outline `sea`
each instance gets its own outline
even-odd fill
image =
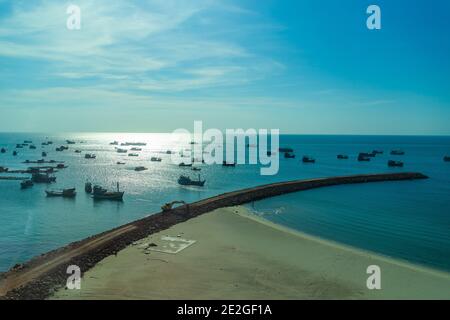
[[[0,180],[0,272],[4,272],[18,263],[22,263],[33,257],[73,242],[158,212],[164,203],[179,200],[191,202],[235,190],[280,181],[356,174],[413,171],[424,173],[430,178],[425,180],[335,186],[294,193],[267,199],[246,205],[254,214],[278,224],[315,236],[393,258],[445,271],[450,271],[450,162],[444,162],[443,157],[450,154],[450,136],[362,136],[340,135],[281,135],[280,147],[293,147],[296,159],[280,158],[280,168],[278,174],[271,176],[260,175],[260,166],[247,164],[229,168],[218,165],[200,165],[201,172],[174,165],[166,151],[180,147],[169,133],[66,133],[62,134],[0,133],[0,147],[8,150],[0,156],[0,165],[16,171],[38,164],[24,164],[24,160],[40,160],[42,151],[47,152],[46,160],[62,161],[68,168],[58,170],[56,184],[35,184],[32,188],[21,190],[20,181]],[[95,201],[83,189],[87,181],[115,191],[117,183],[125,193],[123,202]],[[111,141],[140,142],[146,143],[138,157],[117,153]],[[181,174],[207,179],[204,187],[180,186],[176,181]],[[77,195],[74,199],[46,197],[45,190],[77,188]],[[357,162],[358,152],[370,152],[382,149],[383,154],[378,155],[369,162]],[[387,160],[400,160],[404,162],[404,168],[391,168],[387,166]],[[15,149],[16,144],[22,143],[29,139],[37,148]],[[77,144],[70,145],[68,150],[57,152],[54,148],[67,144],[65,140],[74,140]],[[316,163],[307,165],[301,162],[302,155],[314,156]],[[399,148],[406,153],[402,156],[391,156],[390,151]],[[336,154],[348,154],[349,160],[337,160]],[[84,153],[94,153],[97,159],[84,159]],[[145,166],[149,170],[138,172],[133,169],[138,166]],[[163,158],[161,162],[150,162],[152,156]],[[23,176],[19,174],[0,173],[0,176]],[[47,141],[52,141],[53,145],[41,145]],[[186,144],[185,152],[193,146]],[[19,155],[13,156],[12,151],[17,150]],[[118,160],[126,164],[117,165]],[[74,153],[77,148],[82,153]]]

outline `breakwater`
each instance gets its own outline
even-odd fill
[[[116,253],[132,243],[151,234],[168,228],[176,224],[217,208],[238,205],[283,194],[327,186],[356,183],[426,179],[425,175],[418,173],[389,173],[383,174],[358,175],[291,181],[271,184],[227,193],[189,204],[164,212],[160,212],[142,219],[71,244],[35,258],[24,264],[16,266],[0,277],[0,299],[43,299],[51,295],[54,288],[64,286],[67,278],[66,270],[69,265],[78,265],[84,273],[104,258]]]

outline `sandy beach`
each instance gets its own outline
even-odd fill
[[[112,256],[107,257],[83,275],[81,290],[59,290],[50,298],[55,299],[450,299],[450,274],[409,264],[319,239],[278,226],[249,214],[244,207],[231,207],[215,210],[179,224],[141,240]],[[366,284],[369,275],[365,272],[369,265],[378,265],[381,269],[381,290],[368,290]]]

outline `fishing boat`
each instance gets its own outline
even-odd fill
[[[364,156],[364,154],[360,153],[358,156],[358,161],[360,162],[364,162],[362,161],[366,162],[370,161],[370,157]]]
[[[85,154],[85,159],[95,159],[96,157],[96,155],[94,154]]]
[[[119,145],[119,142],[118,141],[114,141],[109,144],[111,145]]]
[[[237,165],[234,163],[223,161],[222,166],[227,167],[234,167]]]
[[[35,183],[51,183],[56,181],[56,177],[55,176],[51,176],[47,173],[43,173],[38,172],[34,173],[33,172],[31,180]]]
[[[283,148],[279,148],[279,152],[284,153],[292,153],[295,151],[291,148],[286,148],[287,147]]]
[[[134,147],[130,149],[132,150],[130,151],[142,151],[142,148]]]
[[[315,159],[311,157],[307,156],[303,156],[302,161],[304,163],[315,163]]]
[[[376,153],[372,152],[368,153],[369,152],[360,152],[359,155],[363,156],[361,157],[372,158],[376,156]]]
[[[21,144],[16,144],[16,148],[23,148],[23,145]]]
[[[445,161],[443,162],[450,162],[450,156],[444,156],[443,160]]]
[[[189,177],[187,176],[181,175],[178,180],[178,183],[181,185],[187,185],[200,186],[204,186],[206,180],[202,180],[200,179],[200,175],[198,175],[198,180],[193,180]]]
[[[137,157],[140,155],[135,153],[131,153],[127,155],[130,157]]]
[[[83,151],[79,150],[75,150],[74,152],[77,153],[81,153]]]
[[[60,164],[57,164],[56,168],[59,169],[64,169],[68,167],[69,166],[66,166],[62,163],[58,163]]]
[[[92,193],[93,189],[92,187],[92,183],[88,182],[86,182],[85,185],[85,192],[88,193]]]
[[[391,167],[403,167],[404,165],[404,163],[400,161],[389,160],[388,162],[388,166]]]
[[[191,164],[187,164],[183,162],[182,162],[178,165],[181,167],[190,167],[193,165]]]
[[[6,149],[5,148],[1,148],[0,153],[6,153]]]
[[[337,154],[337,159],[341,159],[340,160],[344,159],[348,159],[349,157],[346,155],[339,154],[338,156]]]
[[[116,148],[116,152],[119,153],[126,153],[129,151],[126,149]]]
[[[115,163],[118,165],[125,165],[125,162],[121,162],[119,161]]]
[[[124,192],[119,190],[119,183],[117,183],[117,191],[115,192],[110,192],[103,188],[99,186],[94,186],[93,193],[93,199],[96,200],[107,200],[122,201],[123,199]]]
[[[376,154],[381,154],[385,153],[381,150],[373,150],[372,153],[373,154],[378,155]]]
[[[138,142],[127,142],[120,144],[123,146],[144,146],[148,145],[146,143]]]
[[[400,150],[393,150],[389,153],[392,155],[404,155],[405,153],[404,151]]]
[[[17,156],[18,155],[17,151],[13,151],[13,156]]]
[[[48,156],[47,155],[47,153],[46,152],[42,152],[41,156],[44,157]]]
[[[161,158],[157,157],[151,157],[151,161],[154,162],[160,162],[163,160]]]
[[[66,143],[69,144],[74,144],[77,142],[70,140],[66,140]]]
[[[59,197],[72,198],[76,196],[76,189],[74,188],[69,188],[71,189],[55,190],[45,190],[47,197]]]
[[[25,180],[20,183],[21,189],[24,189],[32,187],[34,184],[32,180]]]
[[[2,166],[0,166],[0,173],[7,172],[9,169]]]
[[[29,144],[34,143],[30,140],[24,140],[23,144],[24,143],[25,144]]]
[[[29,149],[36,149],[36,146],[32,145],[31,146],[30,144]]]
[[[284,154],[284,158],[288,159],[292,159],[295,158],[295,154],[294,154],[291,152],[285,152]]]
[[[136,166],[134,170],[138,172],[148,170],[146,167],[142,166],[138,166],[137,168]]]

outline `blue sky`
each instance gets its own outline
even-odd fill
[[[0,131],[79,131],[168,132],[181,127],[192,128],[194,120],[204,120],[204,127],[227,128],[279,128],[282,133],[345,134],[450,134],[450,2],[445,0],[428,1],[422,0],[344,0],[280,0],[202,1],[155,0],[103,1],[99,0],[43,1],[0,0]],[[382,13],[382,30],[372,32],[366,28],[366,8],[371,4],[380,5]],[[66,27],[66,10],[69,3],[81,7],[81,30],[70,31]]]

